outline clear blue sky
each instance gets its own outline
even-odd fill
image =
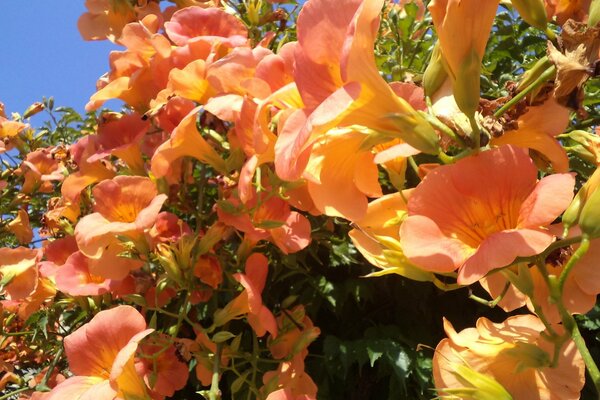
[[[0,46],[2,57],[0,64],[0,100],[5,104],[7,112],[23,112],[27,106],[45,96],[54,96],[56,105],[70,106],[81,112],[90,96],[95,90],[95,83],[98,77],[108,70],[108,53],[119,48],[108,41],[94,42],[86,42],[82,40],[77,29],[77,19],[85,11],[84,0],[3,0],[0,15]]]

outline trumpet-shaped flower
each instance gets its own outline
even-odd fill
[[[409,190],[402,193],[395,193],[384,196],[369,203],[367,212],[364,218],[355,222],[355,228],[350,231],[349,235],[355,246],[370,263],[381,269],[367,276],[379,276],[387,274],[398,274],[414,280],[423,281],[430,281],[433,277],[432,273],[416,267],[409,262],[404,255],[400,246],[399,227],[407,211],[407,197],[411,196]]]
[[[137,173],[141,173],[145,172],[141,149],[141,143],[150,126],[149,122],[142,119],[141,115],[135,113],[119,115],[120,114],[105,114],[101,116],[101,121],[97,130],[97,137],[96,141],[98,148],[94,154],[88,157],[87,162],[92,163],[102,159],[110,155],[114,155],[124,161],[131,170]]]
[[[479,73],[486,45],[497,9],[500,0],[435,0],[430,3],[429,7],[439,40],[440,45],[447,67],[447,71],[453,82],[454,94],[459,107],[467,115],[474,113],[478,107],[480,92]]]
[[[399,137],[421,151],[437,153],[437,137],[431,127],[406,100],[396,95],[391,87],[381,77],[375,63],[373,47],[377,32],[379,16],[384,2],[379,0],[345,0],[341,2],[332,2],[325,0],[314,0],[304,6],[298,18],[298,42],[295,48],[295,66],[294,77],[305,107],[294,112],[280,133],[275,148],[275,164],[278,175],[287,180],[297,180],[305,168],[315,142],[331,128],[361,125],[388,134],[390,139]]]
[[[404,253],[412,263],[432,272],[450,272],[458,269],[458,283],[470,284],[478,280],[494,269],[503,267],[511,263],[518,257],[529,257],[540,253],[556,238],[546,228],[563,212],[573,198],[574,178],[571,174],[554,174],[537,181],[537,169],[524,150],[510,146],[503,146],[459,161],[455,164],[439,167],[430,172],[412,194],[408,202],[408,217],[400,227],[401,245]]]
[[[304,174],[307,179],[308,191],[316,207],[323,213],[330,216],[339,216],[354,221],[363,217],[366,211],[368,202],[367,197],[380,197],[382,193],[378,180],[378,168],[374,161],[375,156],[370,150],[362,151],[361,146],[368,135],[359,131],[350,129],[338,129],[329,131],[313,146],[311,156]]]
[[[134,6],[130,3],[107,0],[86,0],[85,5],[88,11],[81,16],[78,21],[78,28],[83,39],[86,40],[103,40],[107,39],[114,41],[119,37],[124,26],[128,23],[140,19],[145,15],[150,14],[161,15],[161,11],[158,2],[150,1],[146,2],[144,6]]]
[[[262,303],[262,292],[264,288],[268,272],[268,259],[263,255],[259,253],[254,253],[247,259],[245,269],[245,274],[239,273],[234,274],[234,278],[241,283],[245,290],[224,308],[216,311],[214,318],[214,324],[220,326],[233,319],[241,317],[243,315],[247,315],[248,321],[258,336],[264,336],[268,331],[273,336],[277,336],[277,325],[274,317],[270,310]]]
[[[19,247],[14,249],[8,248],[0,248],[0,270],[2,286],[4,286],[4,290],[9,299],[14,300],[24,299],[34,291],[38,282],[38,272],[37,263],[41,256],[40,250]]]
[[[33,231],[31,227],[28,212],[24,209],[20,209],[17,213],[16,217],[6,225],[6,230],[14,234],[20,244],[26,245],[30,243],[33,237]]]
[[[444,327],[448,338],[441,341],[437,346],[433,361],[433,372],[435,385],[440,395],[456,393],[463,388],[465,392],[489,389],[494,385],[488,381],[487,387],[482,387],[480,379],[476,379],[482,374],[492,379],[504,389],[499,391],[515,400],[561,400],[578,399],[584,382],[584,366],[580,355],[572,341],[567,341],[560,350],[556,367],[550,367],[555,346],[541,334],[545,329],[543,323],[533,315],[517,315],[497,324],[481,317],[476,324],[476,328],[469,328],[457,333],[448,321],[444,319]]]
[[[146,328],[145,318],[131,306],[119,306],[112,309],[99,312],[91,321],[63,339],[70,370],[76,375],[56,386],[51,392],[47,400],[72,399],[86,399],[113,400],[117,398],[148,398],[146,386],[136,370],[134,363],[134,356],[140,341],[154,330]]]
[[[53,189],[52,181],[62,181],[65,175],[66,169],[55,157],[50,149],[41,149],[28,153],[20,168],[20,172],[25,176],[21,191],[24,193],[31,193],[36,190],[43,193],[51,192]]]
[[[189,113],[173,131],[170,139],[158,147],[152,159],[152,171],[156,177],[162,177],[168,174],[172,163],[176,160],[185,156],[193,157],[212,166],[219,171],[226,171],[224,161],[217,152],[202,136],[196,126],[197,116],[200,108],[195,108]]]
[[[77,141],[70,149],[73,160],[78,167],[77,171],[69,175],[64,181],[61,187],[61,192],[65,200],[72,204],[76,203],[81,191],[86,187],[92,184],[103,180],[111,178],[116,174],[101,161],[88,162],[88,158],[98,151],[98,146],[95,136],[86,136]]]
[[[143,237],[144,232],[152,227],[167,196],[163,194],[158,194],[155,184],[148,178],[128,176],[118,176],[110,180],[106,180],[97,185],[93,190],[95,212],[82,218],[75,228],[75,235],[79,249],[86,256],[96,260],[110,256],[117,260],[117,254],[123,251],[115,235],[123,235],[128,236],[135,240]],[[110,268],[102,273],[94,272],[110,279],[123,279],[129,271],[127,268]],[[140,264],[134,264],[136,268]]]

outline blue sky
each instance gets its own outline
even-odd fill
[[[82,40],[77,29],[77,19],[85,11],[84,0],[8,0],[2,2],[2,11],[0,15],[0,46],[2,53],[2,60],[0,64],[0,100],[5,104],[7,112],[23,112],[27,106],[43,97],[54,96],[56,105],[70,106],[81,112],[90,96],[95,90],[95,83],[98,77],[108,70],[108,53],[118,47],[107,41],[97,42],[86,42]]]

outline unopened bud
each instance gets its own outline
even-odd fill
[[[575,154],[580,158],[594,165],[600,165],[600,136],[581,130],[574,130],[565,135],[563,135],[572,141],[567,148],[569,152]]]
[[[36,102],[29,106],[24,113],[23,116],[24,119],[30,118],[32,116],[37,114],[45,109],[45,108],[44,104],[40,102]]]
[[[541,0],[511,0],[513,5],[520,15],[526,22],[532,26],[542,30],[546,29],[548,20],[544,2]]]
[[[454,96],[459,109],[469,117],[474,115],[479,105],[480,93],[480,77],[481,61],[476,50],[472,49],[462,62],[461,66],[457,72],[453,87]]]
[[[565,228],[565,233],[572,226],[582,221],[583,217],[583,210],[587,207],[587,203],[591,200],[592,195],[599,192],[598,188],[600,185],[600,168],[597,168],[596,170],[575,196],[573,200],[563,214],[562,221]],[[588,209],[588,213],[590,216],[586,224],[589,228],[590,221],[594,219],[591,215],[594,211],[598,214],[598,208],[594,209]],[[596,204],[597,208],[600,204]]]
[[[161,243],[157,245],[156,254],[158,261],[165,271],[167,275],[172,280],[180,284],[182,280],[182,273],[179,265],[174,254],[169,246]]]
[[[532,68],[525,72],[522,77],[517,86],[517,93],[528,87],[538,79],[546,70],[552,66],[552,64],[546,55],[537,61]]]
[[[600,0],[592,0],[591,4],[590,4],[588,20],[588,25],[589,27],[593,27],[597,25],[600,20]]]
[[[433,128],[421,114],[414,110],[409,114],[395,114],[388,116],[398,128],[398,136],[408,144],[424,153],[431,154],[438,154],[440,149],[439,144],[439,137]],[[399,98],[399,100],[405,102],[403,99]],[[408,102],[405,106],[409,107]]]
[[[587,234],[592,238],[600,237],[600,190],[596,189],[589,196],[582,209],[579,219],[579,225],[583,233]]]
[[[430,61],[423,75],[423,86],[426,96],[432,97],[442,85],[448,76],[444,63],[445,64],[439,43],[438,41],[434,47]]]

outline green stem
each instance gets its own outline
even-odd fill
[[[189,311],[188,309],[190,296],[190,292],[188,291],[187,290],[185,297],[183,304],[183,305],[177,319],[176,327],[175,332],[172,337],[176,337],[179,331],[183,321],[185,320]]]
[[[600,370],[593,359],[581,334],[575,320],[571,314],[566,308],[563,301],[563,294],[564,282],[573,266],[587,250],[585,243],[588,238],[584,238],[579,249],[584,248],[578,255],[576,260],[571,263],[571,260],[576,256],[577,252],[571,257],[568,264],[563,270],[558,280],[556,279],[551,279],[545,266],[545,258],[538,257],[536,262],[548,286],[550,294],[550,300],[556,304],[564,327],[571,337],[583,359],[585,365],[592,379],[598,395],[600,395]]]
[[[23,331],[19,332],[3,332],[2,335],[5,336],[21,336],[30,335],[36,333],[33,331]]]
[[[42,380],[40,384],[36,386],[36,390],[43,391],[48,391],[51,389],[47,385],[50,378],[54,369],[61,358],[65,348],[61,346],[55,355],[49,366],[47,371]]]
[[[481,139],[481,131],[479,126],[476,120],[475,115],[471,115],[470,117],[469,115],[469,121],[471,126],[472,132],[472,138],[473,146],[472,146],[476,153],[479,152]]]
[[[468,148],[454,156],[450,156],[446,154],[442,151],[439,152],[438,157],[444,164],[451,164],[456,162],[461,159],[473,154],[473,149]]]
[[[419,170],[418,166],[415,161],[413,157],[408,157],[408,162],[411,167],[415,173],[416,176],[419,177]]]
[[[434,115],[431,109],[429,114],[423,114],[427,120],[433,127],[437,129],[443,134],[455,142],[459,144],[464,148],[467,146],[463,138],[455,133],[451,128],[446,125],[441,121]]]
[[[253,385],[256,379],[257,370],[258,366],[257,367],[257,362],[260,356],[259,352],[259,348],[258,341],[256,334],[253,332],[253,349],[251,365],[252,365],[252,374],[251,381]],[[251,397],[251,393],[249,390],[247,399],[249,400]]]
[[[600,394],[600,371],[586,345],[584,338],[582,337],[577,324],[573,317],[565,309],[565,314],[563,317],[563,323],[568,329],[575,344],[583,359],[584,363],[593,382],[598,394]]]
[[[504,298],[509,289],[511,285],[511,282],[507,280],[507,281],[501,293],[495,299],[491,300],[487,300],[483,298],[477,296],[470,293],[469,298],[479,303],[487,306],[491,308],[492,308],[496,307],[499,302]]]
[[[213,371],[211,385],[210,390],[208,394],[209,396],[209,400],[219,400],[221,397],[221,393],[219,387],[219,377],[220,367],[221,353],[222,347],[220,343],[216,343],[216,349],[215,358],[213,364]]]
[[[586,254],[589,249],[590,241],[588,237],[584,236],[579,247],[577,249],[572,255],[563,269],[559,277],[558,288],[561,294],[569,274],[572,269],[577,262]]]
[[[556,72],[556,68],[553,64],[537,78],[533,83],[517,94],[510,100],[494,113],[494,117],[498,118],[504,114],[507,110],[511,108],[519,102],[535,89],[553,77]]]
[[[573,237],[564,239],[554,242],[539,255],[539,257],[545,260],[552,252],[560,248],[569,246],[573,244],[579,243],[584,239],[580,236],[575,236]]]
[[[594,116],[596,117],[589,118],[582,121],[573,125],[569,130],[582,129],[592,126],[597,125],[600,123],[600,116]]]
[[[15,395],[32,389],[28,387],[23,387],[25,388],[21,388],[14,391],[6,394],[2,396],[0,396],[0,400],[6,400],[14,396]]]

